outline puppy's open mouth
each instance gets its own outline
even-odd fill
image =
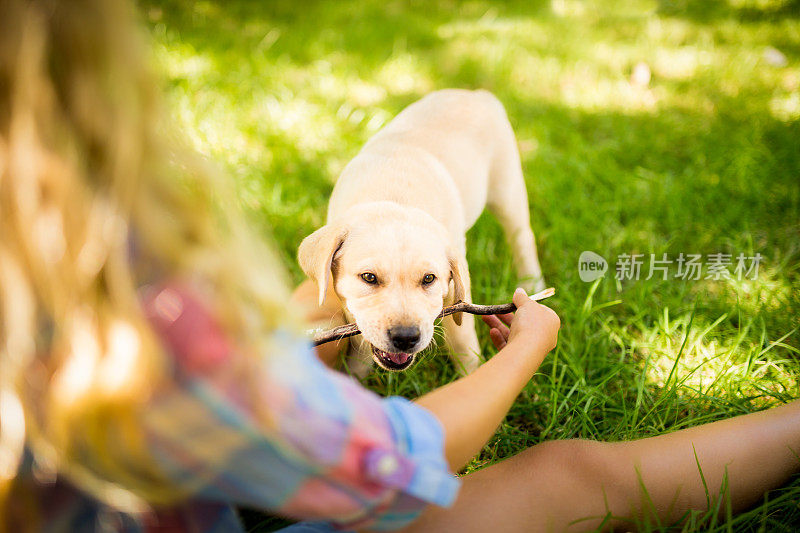
[[[414,358],[413,354],[399,352],[401,353],[395,353],[385,352],[372,346],[372,350],[373,354],[380,366],[388,370],[399,371],[406,369],[413,363]]]

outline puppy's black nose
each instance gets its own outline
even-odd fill
[[[420,338],[420,331],[418,326],[394,326],[388,330],[390,340],[396,349],[401,352],[405,352],[414,347]]]

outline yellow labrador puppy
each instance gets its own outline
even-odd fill
[[[494,213],[502,225],[514,253],[518,275],[529,288],[544,288],[533,232],[530,227],[528,201],[515,137],[502,104],[488,92],[449,89],[435,92],[408,107],[366,143],[358,155],[346,166],[337,182],[329,202],[327,224],[302,241],[298,255],[300,265],[309,278],[316,282],[320,307],[327,297],[338,298],[347,322],[356,322],[363,335],[351,341],[349,366],[358,374],[366,374],[373,361],[387,370],[400,371],[412,365],[415,355],[432,341],[435,319],[443,306],[461,299],[470,301],[470,281],[466,258],[465,235],[486,206]],[[445,317],[445,334],[459,373],[471,373],[481,362],[473,315]]]

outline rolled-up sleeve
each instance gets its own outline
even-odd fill
[[[459,489],[459,480],[449,471],[444,455],[444,436],[440,422],[431,412],[401,397],[382,398],[349,377],[332,371],[319,361],[307,341],[285,332],[276,332],[269,353],[259,357],[252,376],[240,387],[222,387],[206,377],[213,368],[187,374],[179,387],[155,397],[145,417],[145,428],[156,456],[168,476],[199,497],[266,509],[294,518],[330,521],[342,529],[395,530],[412,522],[427,504],[451,506]],[[186,359],[184,342],[174,332],[187,330],[178,317],[165,324],[150,318],[179,363]],[[199,330],[190,327],[192,342],[199,346],[224,346],[232,352],[225,356],[214,354],[215,366],[240,355],[217,339],[204,339],[198,337],[223,334],[212,321]],[[182,309],[195,305],[182,301]],[[261,408],[252,409],[255,400]],[[198,321],[196,309],[192,320]]]
[[[401,397],[391,397],[383,400],[383,407],[392,428],[397,450],[401,450],[400,455],[394,450],[375,450],[365,458],[365,469],[392,487],[394,480],[401,481],[393,486],[412,498],[405,502],[401,496],[392,508],[381,514],[372,528],[378,530],[398,529],[416,518],[424,505],[418,504],[431,503],[445,507],[452,505],[459,487],[459,482],[449,471],[444,455],[444,437],[441,425],[432,413]],[[403,461],[410,461],[407,471],[411,473],[408,478],[396,477],[394,473]]]

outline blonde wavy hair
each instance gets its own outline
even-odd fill
[[[148,67],[146,48],[131,6],[115,0],[4,0],[0,7],[0,517],[25,450],[31,451],[39,475],[62,475],[116,507],[131,511],[142,510],[147,502],[167,503],[182,497],[186,488],[170,486],[150,459],[137,420],[147,402],[170,377],[162,351],[140,309],[137,290],[148,279],[173,276],[200,279],[216,296],[215,312],[236,338],[246,338],[255,352],[269,347],[257,345],[273,327],[298,323],[285,311],[286,285],[274,256],[249,235],[245,223],[229,206],[236,202],[221,194],[208,165],[168,134],[169,128],[159,103],[158,84]],[[132,262],[130,251],[132,241],[136,251]]]

